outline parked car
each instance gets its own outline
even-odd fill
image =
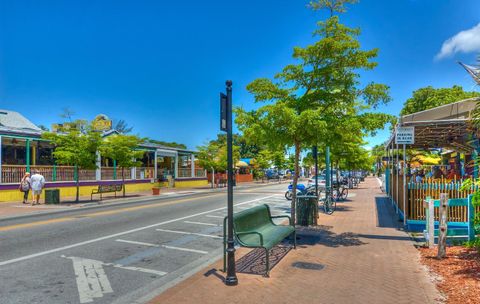
[[[277,170],[269,169],[265,171],[265,175],[267,178],[268,179],[277,179],[279,178],[279,174]]]

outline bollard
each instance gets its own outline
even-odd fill
[[[437,258],[440,259],[444,258],[446,255],[446,247],[447,225],[447,216],[448,200],[447,195],[446,193],[442,193],[440,194],[439,217],[439,232],[438,247],[438,251]]]

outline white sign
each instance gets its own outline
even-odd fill
[[[395,138],[395,144],[414,144],[414,127],[399,127],[396,129]]]

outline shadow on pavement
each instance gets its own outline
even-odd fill
[[[332,226],[319,225],[315,227],[303,227],[297,228],[297,234],[299,238],[297,245],[301,248],[305,248],[308,246],[318,245],[317,244],[333,248],[340,247],[359,246],[367,244],[359,239],[358,235],[354,233],[348,232],[337,234],[331,231]]]
[[[390,228],[397,228],[397,229],[401,228],[401,225],[398,221],[398,217],[395,212],[388,198],[386,197],[380,197],[376,196],[375,199],[377,215],[377,227]]]
[[[259,275],[264,275],[266,268],[266,261],[265,250],[261,248],[256,248],[251,251],[236,261],[236,266],[237,272],[241,273]],[[269,255],[270,271],[288,254],[288,252],[294,248],[287,243],[275,246],[270,250]]]
[[[373,239],[384,240],[392,240],[407,241],[411,241],[411,238],[408,236],[401,236],[383,235],[379,235],[363,234],[359,234],[356,236],[363,238]]]

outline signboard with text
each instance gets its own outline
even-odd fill
[[[414,144],[414,127],[399,127],[396,129],[395,136],[395,144]]]

